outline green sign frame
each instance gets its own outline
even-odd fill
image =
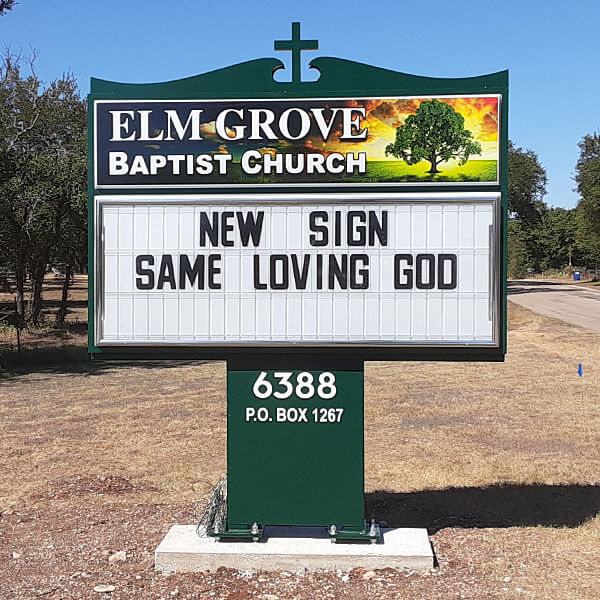
[[[322,58],[311,60],[310,67],[321,73],[318,81],[302,82],[296,72],[291,82],[274,81],[273,74],[285,66],[275,58],[256,59],[200,75],[163,83],[143,84],[119,83],[92,78],[88,102],[90,123],[88,144],[89,164],[88,172],[89,182],[89,353],[95,359],[176,359],[225,359],[245,356],[248,350],[243,347],[146,347],[131,345],[124,347],[95,346],[95,291],[96,237],[100,233],[95,231],[94,198],[115,194],[115,189],[95,189],[95,152],[94,109],[95,101],[238,99],[242,89],[244,97],[259,100],[263,99],[366,98],[497,95],[500,99],[499,150],[499,179],[495,182],[477,184],[477,192],[498,192],[501,196],[500,284],[495,292],[499,318],[500,342],[497,347],[451,347],[419,346],[311,347],[262,348],[262,355],[279,356],[283,353],[296,356],[345,357],[358,360],[502,361],[506,352],[506,308],[508,153],[508,71],[474,77],[450,79],[423,77],[389,70],[338,58]],[[437,183],[433,186],[409,183],[387,184],[385,192],[473,192],[473,183]],[[175,198],[182,193],[207,194],[205,187],[180,190],[155,188],[152,193],[167,193]],[[297,188],[282,184],[263,190],[266,195],[298,192]],[[348,185],[327,184],[327,192],[348,192]],[[377,193],[383,191],[377,185],[361,184],[360,192]],[[123,197],[138,194],[139,190],[123,187],[117,193]],[[209,190],[212,195],[223,195],[232,191],[225,187],[216,187]],[[237,186],[235,193],[257,192],[251,187]],[[287,43],[281,43],[280,47],[291,45],[294,39]]]

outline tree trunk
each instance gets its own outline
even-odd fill
[[[430,156],[429,161],[431,164],[431,168],[428,172],[432,174],[438,173],[439,172],[437,168],[437,155],[433,154],[434,155]]]
[[[22,256],[19,256],[15,266],[16,288],[16,307],[17,315],[20,320],[24,319],[25,305],[24,295],[25,275],[25,263]]]
[[[42,304],[42,290],[46,267],[46,259],[41,260],[36,264],[32,273],[31,282],[31,289],[30,298],[27,307],[26,319],[34,325],[38,325]]]
[[[72,281],[72,264],[67,264],[65,272],[65,278],[63,283],[61,300],[60,304],[59,309],[56,316],[56,323],[61,326],[65,325],[64,324],[67,312],[67,305],[68,293],[69,287]]]
[[[16,274],[16,295],[15,299],[16,303],[16,309],[17,315],[19,319],[23,319],[24,315],[24,284],[25,276],[24,269],[21,265],[17,265]]]

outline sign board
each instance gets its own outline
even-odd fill
[[[473,96],[291,99],[273,100],[187,101],[99,100],[94,103],[94,186],[99,189],[130,189],[265,186],[280,184],[296,186],[369,185],[381,186],[423,184],[436,187],[449,184],[474,185],[499,184],[499,116],[501,99],[499,95]],[[443,168],[433,178],[430,172],[432,163],[424,159],[412,165],[390,153],[400,126],[420,109],[442,109],[460,116],[469,135],[470,152],[455,147]],[[444,153],[439,150],[436,158],[441,159]]]
[[[503,360],[506,341],[506,303],[507,73],[448,80],[416,77],[343,60],[321,58],[311,64],[322,73],[317,82],[302,83],[296,71],[291,82],[275,82],[271,74],[283,65],[275,59],[261,59],[184,80],[155,84],[120,84],[92,79],[90,99],[90,352],[97,357],[144,356],[226,358],[259,347],[264,353],[312,353],[368,359]]]
[[[96,270],[99,303],[96,307],[97,345],[361,345],[497,345],[499,337],[496,296],[500,195],[494,192],[448,193],[345,194],[199,195],[100,196],[96,200],[96,227],[104,233],[96,252],[103,257]]]

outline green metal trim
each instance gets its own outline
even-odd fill
[[[502,234],[501,246],[503,250],[502,257],[502,285],[500,303],[500,314],[502,331],[501,350],[504,355],[507,351],[507,280],[508,258],[508,184],[509,180],[508,165],[508,143],[509,139],[508,128],[508,108],[509,104],[508,83],[508,72],[506,78],[506,85],[502,93],[500,141],[501,139],[500,158],[502,217]]]
[[[94,218],[94,154],[93,97],[88,95],[87,107],[88,113],[88,146],[87,150],[88,154],[88,352],[92,355],[101,351],[94,346],[95,324],[95,311],[94,307],[95,295],[95,283],[94,279],[95,259],[95,241]]]
[[[280,60],[272,58],[255,59],[206,73],[168,82],[135,84],[114,82],[95,78],[91,78],[91,95],[96,99],[209,99],[258,98],[283,98],[288,97],[309,98],[324,95],[339,97],[350,95],[368,96],[373,95],[442,95],[495,94],[505,92],[508,86],[508,70],[467,78],[434,78],[403,73],[344,59],[331,57],[319,57],[310,62],[310,68],[317,69],[321,75],[317,81],[307,82],[278,82],[273,79],[273,73],[285,66]]]
[[[341,347],[307,347],[297,348],[290,346],[277,348],[251,347],[214,347],[208,348],[186,347],[142,347],[130,345],[121,348],[111,347],[101,348],[90,346],[89,350],[94,360],[109,361],[168,360],[220,360],[234,361],[241,360],[251,354],[269,360],[284,358],[289,362],[290,357],[303,361],[315,357],[321,359],[346,361],[350,360],[379,361],[407,361],[474,362],[504,362],[504,355],[501,347],[495,348],[461,347],[457,348],[409,347],[396,348],[362,347],[347,348]]]
[[[91,78],[90,92],[98,98],[139,99],[184,99],[207,98],[224,99],[238,97],[242,91],[244,95],[259,90],[273,94],[278,93],[277,83],[272,77],[273,73],[278,70],[284,68],[282,61],[274,58],[264,58],[244,62],[203,74],[165,82],[135,84],[114,82],[95,78]]]

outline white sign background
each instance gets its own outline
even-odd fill
[[[499,274],[499,193],[468,193],[376,194],[244,195],[160,196],[95,196],[97,244],[96,301],[96,345],[220,345],[309,344],[498,346],[496,293]],[[363,247],[349,247],[343,235],[341,246],[314,247],[309,243],[309,213],[319,210],[328,212],[331,224],[333,211],[363,210],[388,213],[388,244]],[[153,255],[156,278],[164,254],[172,254],[176,278],[180,253],[189,255],[192,265],[197,254],[220,254],[218,281],[222,289],[171,289],[168,283],[161,289],[140,290],[136,288],[136,255]],[[457,285],[455,289],[394,289],[394,254],[455,254],[457,258]],[[234,246],[199,246],[200,214],[227,211],[255,212],[265,211],[260,244],[243,246],[236,226],[230,234]],[[324,289],[316,289],[315,254],[358,254],[368,254],[369,288],[364,290],[327,289],[327,273],[324,269]],[[269,281],[267,270],[271,254],[311,254],[311,265],[306,289],[258,290],[254,288],[254,255],[260,255],[262,281]]]

